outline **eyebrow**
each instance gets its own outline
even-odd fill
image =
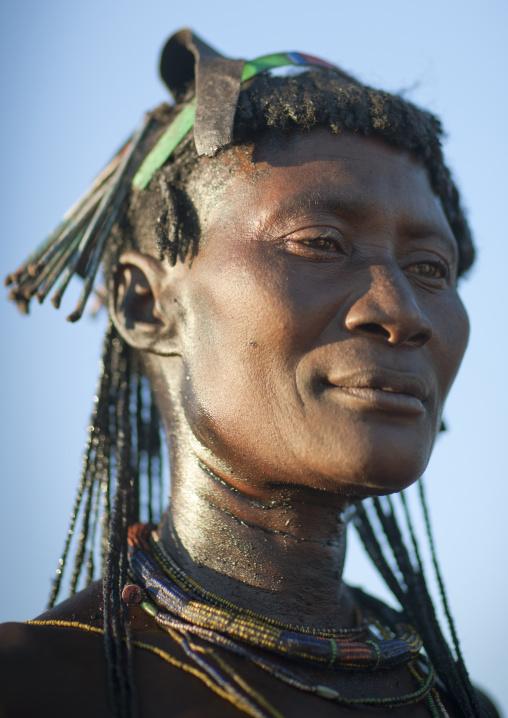
[[[360,216],[376,207],[375,203],[369,202],[362,198],[344,195],[340,196],[336,193],[327,196],[322,192],[317,192],[309,196],[301,197],[297,195],[290,195],[279,203],[269,218],[278,223],[280,217],[283,221],[310,211],[319,210],[330,212],[330,214]],[[443,234],[437,223],[425,217],[417,218],[402,214],[404,224],[408,227],[407,233],[415,238],[428,236],[434,234],[439,235]],[[443,212],[444,221],[448,223],[447,219]]]
[[[281,201],[270,215],[266,219],[267,223],[271,221],[275,225],[300,215],[304,215],[308,212],[318,210],[327,211],[333,214],[342,215],[358,215],[368,209],[368,204],[363,200],[345,196],[339,196],[335,193],[329,196],[325,196],[323,192],[315,193],[310,196],[301,197],[297,195],[291,195]]]
[[[348,214],[358,213],[368,208],[368,204],[365,200],[344,194],[339,196],[336,192],[327,196],[323,190],[312,194],[303,198],[296,195],[292,195],[285,201],[281,202],[280,206],[284,209],[292,209],[296,203],[305,209],[325,208],[337,212],[342,212]]]
[[[372,208],[373,204],[360,197],[345,194],[341,195],[335,193],[327,195],[326,190],[303,196],[290,195],[282,200],[271,214],[266,218],[265,223],[275,225],[284,224],[289,220],[299,216],[303,216],[312,211],[319,210],[347,218],[358,216]],[[408,215],[402,215],[400,223],[404,229],[404,234],[411,240],[423,239],[427,237],[435,237],[450,245],[454,252],[459,251],[456,240],[447,218],[443,210],[443,219],[449,231],[443,231],[443,227],[431,219],[424,216],[420,217],[412,217]]]

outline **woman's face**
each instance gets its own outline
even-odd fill
[[[203,458],[214,456],[231,479],[270,484],[298,484],[356,496],[398,491],[419,477],[426,467],[440,423],[443,405],[462,358],[468,339],[468,319],[456,290],[457,246],[438,199],[432,192],[425,170],[413,157],[378,140],[350,134],[335,135],[318,128],[283,146],[269,141],[257,147],[253,156],[242,150],[231,151],[218,161],[231,170],[222,195],[202,219],[203,237],[197,256],[188,265],[178,298],[183,325],[183,406],[188,422],[201,445]]]

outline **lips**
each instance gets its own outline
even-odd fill
[[[361,404],[368,408],[405,413],[422,413],[425,409],[424,404],[430,393],[427,383],[417,376],[412,374],[389,370],[375,369],[373,370],[364,370],[337,376],[328,376],[325,381],[325,386],[332,390],[336,390],[340,398],[355,404]]]

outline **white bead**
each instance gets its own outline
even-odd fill
[[[336,691],[328,687],[324,686],[318,685],[315,689],[316,694],[324,698],[331,699],[335,699],[339,698],[340,694]]]

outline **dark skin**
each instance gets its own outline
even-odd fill
[[[443,406],[467,345],[468,319],[456,290],[457,248],[440,203],[431,190],[425,171],[415,158],[380,141],[317,129],[284,146],[268,140],[256,147],[232,148],[213,160],[204,159],[190,189],[200,210],[203,235],[197,256],[173,267],[150,254],[131,251],[121,256],[110,306],[116,326],[126,341],[144,353],[147,371],[156,392],[167,433],[172,467],[172,502],[159,529],[163,542],[178,563],[205,588],[280,621],[321,628],[353,626],[355,619],[351,598],[341,579],[345,553],[344,509],[363,497],[398,491],[415,481],[425,469],[439,428]],[[6,715],[25,715],[44,699],[54,715],[108,714],[101,639],[75,630],[13,625],[3,630],[18,659],[47,667],[48,672],[27,696],[19,671],[12,667],[11,696],[23,693],[23,710],[10,709]],[[135,654],[142,716],[233,716],[241,714],[187,674],[140,649]],[[347,709],[289,688],[238,659],[238,669],[286,716],[386,715],[381,709]],[[405,668],[360,677],[330,672],[309,679],[360,695],[397,695],[415,688]],[[99,588],[94,586],[42,617],[101,625]],[[134,607],[135,638],[181,656],[170,638]],[[420,704],[390,711],[391,716],[428,716],[428,709]],[[48,686],[57,674],[65,690],[58,706]],[[87,700],[76,707],[75,696],[84,692]],[[213,194],[214,181],[221,187],[220,197]],[[81,662],[68,660],[77,652]]]

